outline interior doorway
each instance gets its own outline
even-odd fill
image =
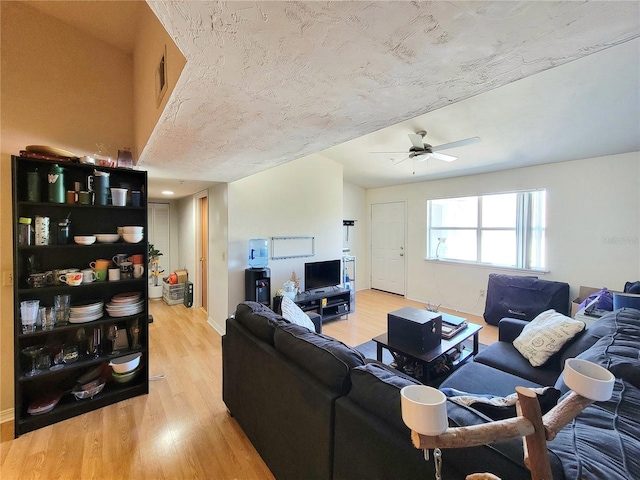
[[[371,288],[405,296],[405,202],[392,202],[392,203],[371,204]]]
[[[209,230],[208,219],[209,213],[207,192],[205,191],[196,195],[196,204],[197,208],[196,221],[196,238],[197,266],[194,304],[200,307],[204,310],[208,312],[208,258]]]

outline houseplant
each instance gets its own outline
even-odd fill
[[[162,298],[163,286],[160,277],[165,270],[160,270],[159,257],[163,255],[159,250],[155,248],[153,244],[149,244],[149,249],[148,253],[150,278],[149,291],[149,298]]]

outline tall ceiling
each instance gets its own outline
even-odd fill
[[[149,5],[187,59],[186,67],[138,163],[149,171],[150,179],[214,181],[232,181],[308,155],[321,154],[344,164],[345,179],[368,188],[507,168],[640,150],[640,2],[364,2],[266,2],[150,1]],[[436,145],[479,135],[481,143],[445,152],[460,158],[448,164],[432,159],[415,165],[410,159],[394,166],[411,145],[406,134],[427,129],[427,142]],[[109,4],[115,11],[127,2],[82,2],[86,10],[90,4]],[[399,152],[386,155],[373,152]]]

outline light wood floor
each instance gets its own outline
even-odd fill
[[[150,326],[150,376],[165,375],[164,379],[150,381],[150,395],[138,397],[43,428],[13,440],[13,422],[2,423],[0,430],[1,480],[25,479],[64,480],[83,479],[273,479],[272,475],[233,418],[228,415],[221,394],[221,338],[206,322],[206,315],[199,309],[188,309],[181,305],[170,307],[159,299],[150,302],[154,321]],[[386,331],[386,313],[406,305],[423,306],[397,296],[375,291],[362,291],[357,294],[357,310],[347,318],[325,324],[324,332],[353,346],[361,344]],[[486,325],[481,318],[462,315],[484,326],[479,341],[489,344],[497,338],[496,328]]]

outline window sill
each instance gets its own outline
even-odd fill
[[[531,273],[545,275],[551,272],[547,270],[529,269],[524,269],[513,267],[509,267],[484,263],[466,261],[456,260],[427,258],[425,261],[430,263],[439,264],[453,265],[477,267],[486,269],[497,270],[508,272],[523,273]]]

